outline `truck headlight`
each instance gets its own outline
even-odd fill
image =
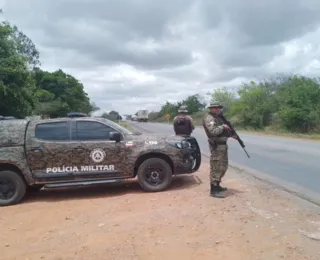
[[[178,142],[177,141],[176,146],[180,149],[187,149],[191,147],[191,145],[188,141],[182,140],[184,141]]]

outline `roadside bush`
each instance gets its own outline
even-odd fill
[[[209,94],[212,102],[218,102],[225,106],[224,113],[234,125],[242,128],[259,130],[268,129],[291,132],[302,133],[320,133],[320,80],[298,75],[278,75],[269,79],[258,82],[252,81],[243,84],[237,88],[237,91],[232,91],[225,87],[215,89]],[[175,117],[179,105],[184,104],[183,102],[179,102],[175,105],[167,102],[158,113],[158,119],[161,118],[168,112]],[[191,114],[196,124],[202,124],[202,119],[206,111],[205,106],[201,106]]]

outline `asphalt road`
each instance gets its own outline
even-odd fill
[[[233,139],[229,139],[228,143],[229,147],[229,155],[230,165],[254,173],[258,173],[270,182],[274,182],[280,186],[286,186],[290,191],[304,193],[310,193],[306,197],[317,195],[320,199],[320,142],[259,135],[239,133],[246,146],[246,149],[251,158],[249,159],[238,142]],[[157,123],[142,123],[132,122],[132,124],[138,131],[143,132],[168,135],[174,135],[172,125]],[[209,150],[206,135],[201,127],[195,129],[193,136],[196,137],[202,152],[205,155],[209,155]]]

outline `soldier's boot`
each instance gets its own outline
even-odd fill
[[[223,192],[228,190],[226,189],[228,188],[220,186],[220,182],[218,182],[218,186],[219,190]]]
[[[211,197],[220,198],[225,198],[225,197],[217,184],[216,185],[212,184],[211,183],[211,188],[210,195]]]

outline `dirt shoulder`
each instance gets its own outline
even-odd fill
[[[199,259],[236,259],[271,260],[283,259],[294,260],[311,259],[320,260],[319,242],[320,236],[320,212],[318,208],[308,205],[289,195],[257,181],[230,168],[223,184],[229,188],[226,199],[215,199],[208,196],[209,189],[208,164],[204,163],[199,172],[191,176],[176,177],[170,190],[159,193],[144,193],[135,181],[124,185],[54,191],[42,191],[38,194],[31,195],[21,204],[0,209],[0,252],[0,259],[6,260],[17,259],[87,260],[138,259],[154,260]]]

